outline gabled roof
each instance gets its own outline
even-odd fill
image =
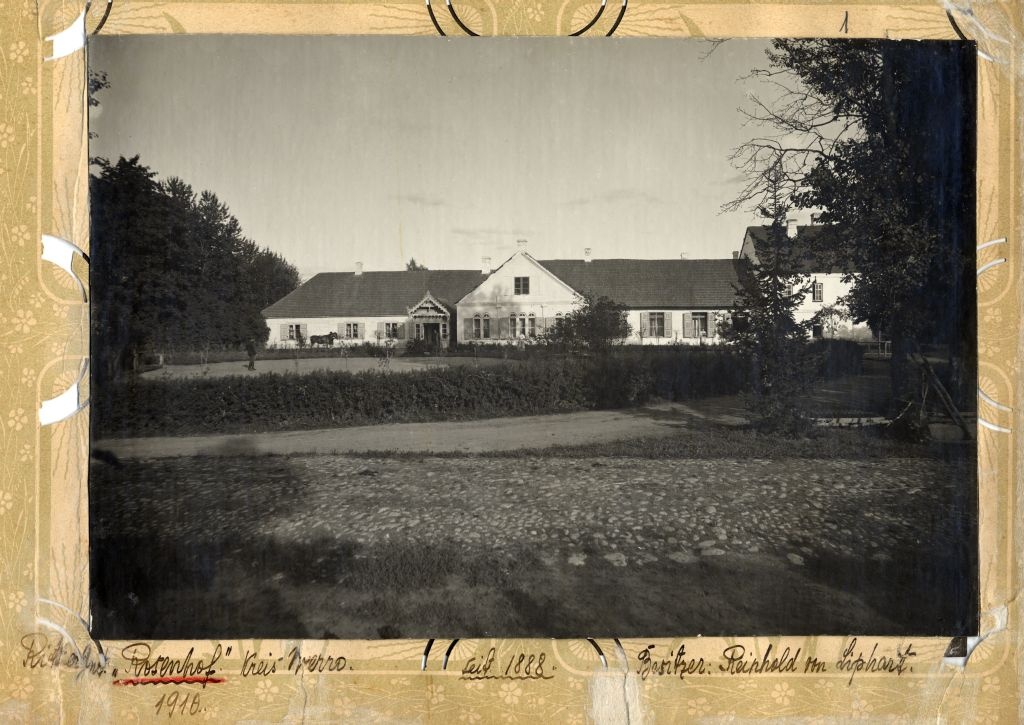
[[[608,297],[620,304],[633,308],[664,308],[685,307],[730,308],[735,300],[735,286],[739,281],[737,261],[730,259],[680,259],[658,260],[632,259],[595,259],[589,262],[582,260],[539,260],[540,264],[578,292]]]
[[[371,271],[357,275],[351,272],[317,274],[292,292],[262,311],[264,318],[387,316],[403,316],[429,292],[440,302],[451,308],[467,293],[479,284],[484,276],[479,270],[425,270],[421,271]]]
[[[847,271],[828,261],[817,251],[815,245],[830,228],[824,225],[797,226],[796,236],[791,241],[797,265],[796,271],[809,274],[816,273],[843,273]],[[759,254],[762,246],[768,243],[771,226],[749,226],[746,231],[753,241],[755,252]]]
[[[526,260],[530,265],[534,267],[541,273],[553,278],[555,282],[564,288],[569,295],[575,294],[578,291],[573,288],[564,280],[553,274],[552,271],[544,267],[542,263],[536,259],[526,251],[520,250],[513,254],[487,275],[482,277],[476,285],[463,296],[459,301],[460,302],[477,290],[477,288],[485,284],[488,280],[499,272],[513,260],[518,258]]]

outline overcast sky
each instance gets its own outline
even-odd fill
[[[737,110],[754,86],[738,78],[765,63],[766,41],[731,40],[703,59],[710,46],[702,41],[670,39],[517,39],[341,37],[99,36],[90,39],[90,66],[107,72],[112,87],[99,93],[101,107],[91,114],[92,154],[112,159],[136,154],[162,178],[178,175],[198,190],[213,190],[230,208],[249,237],[287,257],[306,278],[320,271],[350,271],[358,260],[368,269],[399,269],[411,256],[433,268],[478,268],[481,255],[502,261],[523,237],[537,258],[580,258],[589,245],[595,257],[690,258],[728,257],[739,246],[751,215],[718,213],[742,185],[727,155],[749,135]]]

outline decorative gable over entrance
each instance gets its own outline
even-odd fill
[[[447,349],[449,345],[449,334],[452,312],[445,304],[433,296],[429,290],[424,297],[415,305],[409,308],[408,312],[413,332],[414,338],[418,340],[424,340],[428,347],[439,350]]]

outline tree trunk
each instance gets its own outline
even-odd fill
[[[891,394],[894,405],[898,400],[904,400],[913,395],[911,375],[910,355],[912,351],[912,341],[902,333],[893,332],[891,341],[892,347],[892,353],[890,363],[890,376]]]

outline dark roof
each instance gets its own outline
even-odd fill
[[[625,259],[595,259],[590,262],[579,260],[538,260],[540,264],[576,291],[608,297],[618,303],[633,308],[688,307],[729,308],[734,303],[735,295],[734,285],[738,284],[737,262],[731,259],[681,259],[659,260]]]
[[[293,317],[339,317],[404,315],[429,292],[440,302],[452,308],[460,299],[486,279],[480,270],[429,270],[425,271],[371,271],[357,275],[351,272],[317,274],[288,295],[263,310],[264,317],[271,318]]]
[[[842,273],[846,271],[824,257],[816,248],[816,244],[830,229],[824,225],[797,226],[796,236],[791,240],[795,257],[798,261],[796,271],[806,273]],[[771,226],[751,226],[746,229],[754,242],[755,251],[760,254],[761,246],[768,242]]]

